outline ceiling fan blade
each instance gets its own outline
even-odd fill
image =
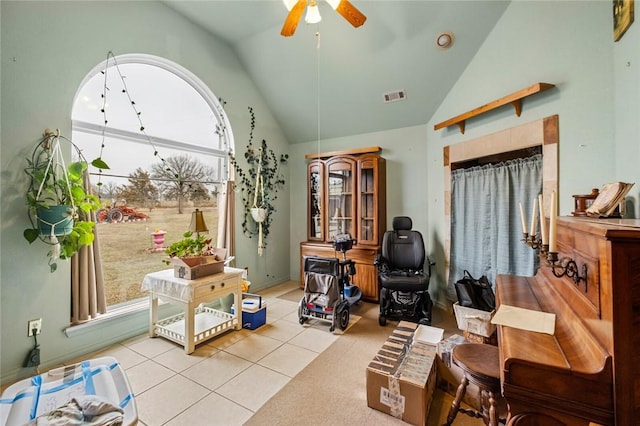
[[[281,31],[281,35],[287,37],[293,35],[305,9],[306,8],[307,0],[298,0],[296,4],[290,10],[284,23]]]
[[[351,3],[347,0],[341,0],[335,9],[342,16],[355,27],[363,25],[367,18]]]

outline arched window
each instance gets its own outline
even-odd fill
[[[189,227],[194,208],[203,211],[209,235],[215,245],[218,227],[218,196],[222,184],[228,177],[228,152],[233,146],[233,135],[221,102],[202,81],[181,66],[164,59],[148,55],[132,54],[109,58],[91,71],[80,85],[74,101],[72,113],[72,139],[89,162],[99,157],[111,167],[101,172],[92,169],[91,184],[99,194],[104,207],[97,215],[97,229],[107,303],[110,310],[145,296],[139,291],[144,274],[170,267],[163,262],[167,257],[163,249],[173,242],[181,239]]]

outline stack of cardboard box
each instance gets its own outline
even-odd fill
[[[401,321],[389,337],[367,368],[367,398],[368,406],[391,415],[413,425],[426,426],[427,420],[436,382],[436,370],[437,342],[423,341],[413,341],[418,324]]]

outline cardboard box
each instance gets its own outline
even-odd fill
[[[491,320],[496,310],[489,312],[473,308],[460,306],[458,302],[455,302],[453,306],[458,328],[461,330],[470,332],[482,336],[489,337],[496,331],[496,325],[491,323]]]
[[[412,341],[414,345],[421,345],[422,348],[436,352],[437,351],[438,343],[443,340],[444,333],[444,329],[429,326],[420,324],[417,327],[413,335]]]
[[[174,266],[174,277],[190,280],[194,280],[202,277],[219,273],[224,272],[224,265],[226,257],[226,249],[221,249],[215,248],[213,256],[202,256],[198,258],[183,259],[176,257],[172,257],[170,260]]]
[[[463,336],[456,334],[454,334],[441,341],[438,345],[437,351],[438,355],[443,362],[446,367],[451,367],[452,363],[451,357],[451,353],[454,347],[462,343],[468,343],[467,339]]]
[[[242,312],[242,327],[248,329],[253,330],[265,324],[266,322],[266,303],[261,296],[247,293],[243,293]],[[235,306],[232,306],[231,310],[231,314],[234,314],[235,310]]]
[[[426,426],[429,411],[435,388],[436,378],[435,365],[437,352],[426,350],[420,345],[413,345],[412,340],[417,324],[401,321],[374,358],[367,367],[366,380],[368,406],[391,415],[413,425]]]
[[[497,333],[495,332],[490,336],[488,337],[469,332],[470,331],[463,331],[463,335],[469,342],[474,343],[488,344],[496,346],[498,345],[497,338]]]
[[[437,356],[437,384],[438,388],[455,397],[457,389],[464,374],[461,368],[453,363],[451,354],[454,347],[462,343],[470,343],[465,337],[458,334],[454,334],[443,340],[438,345]],[[463,400],[465,404],[476,409],[480,409],[480,392],[477,386],[470,383],[467,387],[467,391]]]

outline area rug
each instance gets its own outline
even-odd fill
[[[366,404],[365,379],[366,367],[394,327],[380,327],[377,322],[377,305],[364,302],[353,308],[357,314],[352,312],[349,326],[343,335],[337,336],[339,330],[334,331],[336,340],[303,370],[290,380],[286,386],[270,399],[246,422],[244,426],[294,425],[303,423],[309,425],[341,425],[386,424],[379,421],[368,422],[371,410]],[[307,322],[314,328],[324,328],[328,331],[328,324]],[[392,422],[387,424],[402,424],[402,422],[392,423],[396,419],[391,418]]]
[[[364,302],[354,308],[359,319],[351,321],[346,333],[320,354],[303,370],[294,377],[275,395],[271,398],[249,419],[245,422],[243,426],[269,426],[273,425],[292,426],[303,424],[310,426],[338,425],[407,426],[405,422],[368,407],[366,392],[366,367],[395,327],[395,322],[391,322],[385,327],[378,326],[378,304]],[[439,426],[445,423],[453,397],[436,388],[427,422],[427,426]],[[445,335],[456,331],[454,317],[446,318],[444,313],[438,312],[433,325],[445,329]],[[483,420],[462,415],[458,415],[455,421],[456,426],[484,426]],[[357,317],[352,312],[352,318]]]

